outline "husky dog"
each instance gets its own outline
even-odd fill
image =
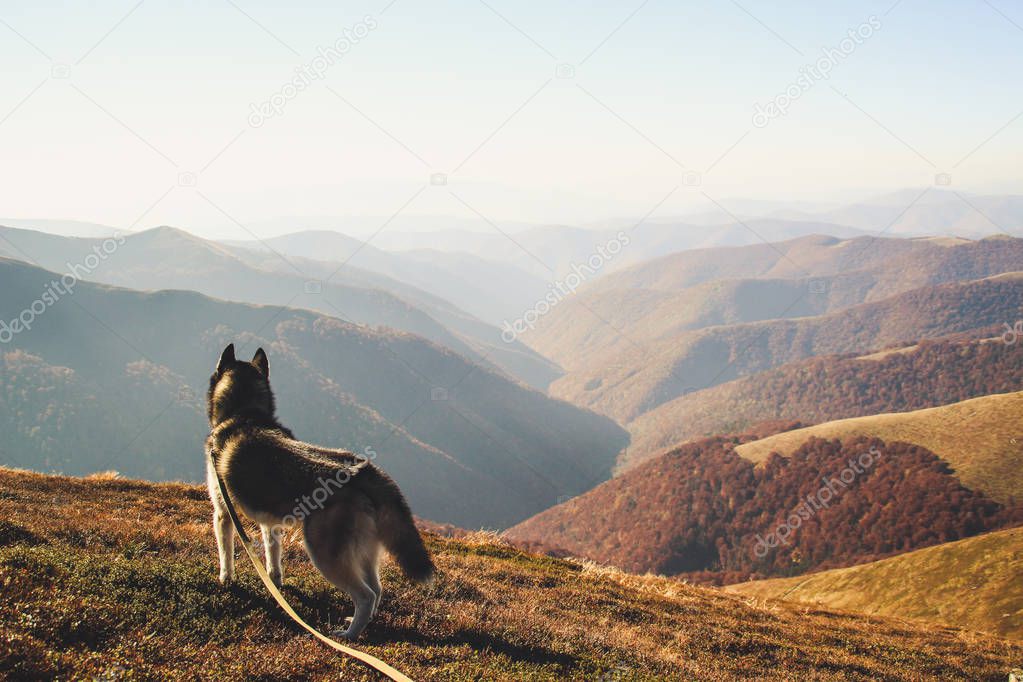
[[[274,398],[270,388],[268,358],[261,347],[250,362],[236,361],[233,343],[225,349],[210,380],[207,403],[211,432],[205,445],[216,463],[216,472],[207,461],[207,482],[214,509],[213,520],[220,561],[220,581],[226,582],[234,579],[234,529],[215,476],[219,473],[235,506],[261,526],[268,573],[277,586],[284,584],[281,557],[281,529],[300,519],[304,526],[305,546],[312,562],[330,583],[350,595],[356,605],[350,626],[340,635],[352,640],[362,632],[379,607],[382,590],[378,568],[381,547],[389,551],[408,578],[421,583],[430,582],[436,570],[414,523],[410,509],[396,483],[380,469],[350,452],[323,448],[299,441],[276,420]],[[317,502],[310,511],[310,496]]]

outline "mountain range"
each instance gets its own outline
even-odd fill
[[[507,537],[526,546],[608,561],[627,570],[686,575],[697,580],[736,582],[755,577],[794,575],[862,563],[1023,523],[1021,426],[1018,417],[1023,406],[1023,391],[981,397],[937,408],[848,419],[768,435],[748,434],[691,441],[640,463],[585,494],[546,511],[506,531]]]
[[[1023,269],[1023,240],[1007,237],[992,237],[977,241],[958,239],[897,239],[864,237],[847,239],[813,235],[778,243],[684,251],[608,274],[588,284],[574,297],[567,299],[538,321],[537,328],[523,337],[531,346],[571,370],[590,362],[608,364],[614,360],[606,356],[626,351],[638,344],[673,338],[685,332],[712,326],[819,315],[862,303],[876,301],[914,289],[944,283],[972,279]],[[586,354],[572,353],[575,348],[585,350]]]
[[[975,238],[996,233],[1017,233],[1023,226],[1023,197],[1016,195],[980,195],[964,191],[935,188],[910,188],[818,212],[782,209],[773,212],[774,217],[792,220],[814,219],[832,221],[855,228],[876,231],[884,230],[891,234],[908,236],[946,234]]]
[[[866,352],[886,346],[1011,323],[1019,318],[1019,301],[1023,291],[1023,273],[1006,273],[982,279],[928,286],[822,315],[704,327],[647,343],[637,340],[623,353],[587,356],[584,367],[575,369],[551,385],[550,394],[598,411],[626,424],[646,412],[686,394],[817,355]]]
[[[325,261],[286,256],[276,251],[259,251],[207,241],[176,228],[163,227],[106,239],[67,238],[34,231],[0,228],[0,255],[20,259],[62,274],[72,268],[82,279],[142,290],[180,289],[192,290],[222,299],[309,309],[363,325],[384,326],[422,336],[469,358],[498,367],[532,387],[543,388],[561,372],[557,366],[517,342],[502,341],[500,329],[479,320],[445,300],[387,276],[354,268],[342,261]]]
[[[53,284],[61,275],[17,261],[0,259],[0,318],[9,326],[16,317],[28,321],[29,329],[4,336],[0,393],[8,438],[3,445],[4,464],[75,474],[110,469],[153,479],[200,480],[203,469],[201,445],[206,431],[203,403],[204,384],[223,346],[232,341],[250,353],[262,345],[270,355],[282,419],[303,439],[358,451],[370,446],[407,492],[417,513],[434,520],[472,527],[504,527],[606,478],[627,436],[614,422],[538,393],[480,363],[410,333],[385,329],[374,330],[307,310],[221,301],[188,291],[141,292],[79,281],[71,294],[52,296]]]
[[[619,462],[625,467],[647,459],[680,442],[721,433],[742,431],[760,422],[781,420],[817,423],[843,418],[935,407],[971,398],[1023,389],[1023,365],[1017,345],[1003,340],[1004,326],[984,330],[972,330],[958,337],[930,340],[873,353],[812,357],[676,398],[640,416],[629,424],[631,443]]]
[[[547,286],[545,280],[501,259],[488,259],[461,252],[426,249],[399,251],[384,251],[367,242],[332,231],[304,231],[258,241],[239,242],[235,243],[253,250],[269,250],[293,257],[337,263],[402,282],[447,301],[492,325],[499,325],[504,319],[514,319],[546,293]]]
[[[771,611],[846,608],[1019,637],[1018,528],[1023,522],[1022,362],[1023,240],[979,229],[955,203],[1011,221],[1014,201],[933,190],[914,198],[906,192],[851,206],[803,206],[789,215],[770,202],[749,202],[725,224],[709,216],[584,227],[420,233],[395,250],[397,233],[361,241],[330,230],[296,232],[263,240],[215,242],[169,227],[113,235],[91,225],[54,225],[71,236],[0,227],[0,426],[8,436],[0,447],[0,465],[91,476],[98,495],[112,486],[143,496],[163,493],[119,477],[193,481],[202,479],[203,383],[221,349],[230,340],[244,353],[267,349],[282,420],[302,439],[367,453],[398,480],[425,528],[457,539],[433,539],[461,558],[448,563],[455,570],[498,556],[547,576],[518,577],[546,588],[581,570],[674,591],[681,581],[620,572],[660,574],[692,583],[727,585],[731,600],[766,600]],[[46,543],[89,543],[84,530],[52,537],[44,523],[0,521],[0,566],[6,543],[28,550]],[[555,283],[601,248],[616,239],[622,247],[583,277],[578,291],[539,311]],[[537,312],[535,327],[516,340],[502,337],[504,322]],[[957,220],[957,233],[905,238],[940,220]],[[36,480],[30,486],[80,486],[65,479]],[[500,537],[464,529],[506,529]],[[891,229],[873,230],[895,214]]]

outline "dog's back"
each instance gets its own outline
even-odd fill
[[[369,516],[377,539],[394,558],[407,576],[418,582],[428,581],[433,575],[434,567],[413,519],[408,503],[392,478],[368,461],[349,452],[318,447],[296,440],[277,428],[243,425],[224,438],[217,459],[218,469],[232,497],[248,516],[262,523],[284,525],[305,521],[315,514],[328,509],[338,512],[344,517]]]

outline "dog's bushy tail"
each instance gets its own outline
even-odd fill
[[[380,477],[378,485],[374,486],[377,509],[377,526],[381,542],[387,550],[395,559],[405,575],[412,581],[423,584],[431,582],[436,572],[435,566],[419,532],[415,525],[411,511],[404,497],[395,483],[385,473],[377,471]]]

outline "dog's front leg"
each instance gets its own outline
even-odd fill
[[[226,509],[215,504],[213,519],[218,548],[220,567],[219,579],[221,583],[227,583],[235,579],[234,554],[234,530],[232,522]]]
[[[282,544],[282,529],[276,526],[261,525],[262,538],[265,550],[265,555],[266,569],[271,579],[278,588],[283,587]]]
[[[213,523],[218,549],[220,568],[219,579],[221,583],[226,583],[235,579],[234,554],[234,527],[229,513],[220,493],[219,486],[212,468],[208,465],[207,480],[209,493],[213,506]]]

